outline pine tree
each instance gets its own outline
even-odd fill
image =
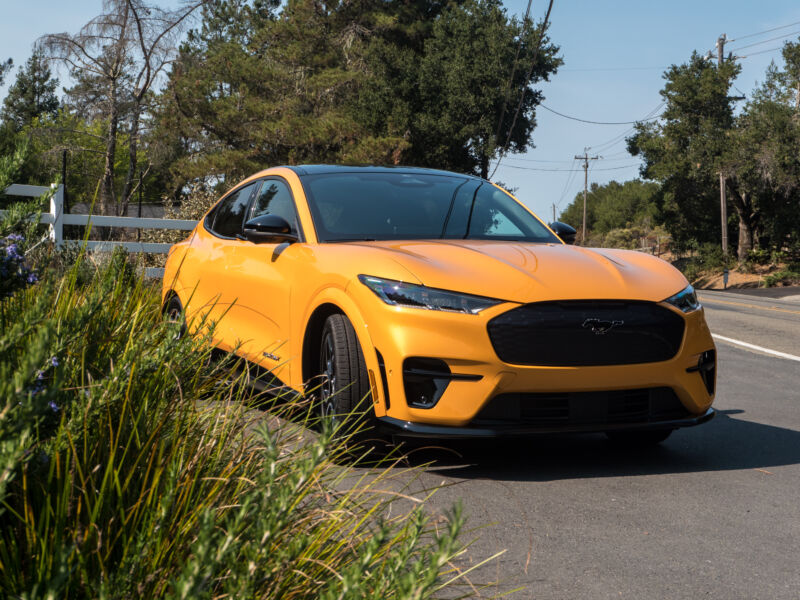
[[[13,65],[13,60],[9,58],[6,62],[0,62],[0,86],[2,86],[4,82],[5,74],[10,70]]]
[[[10,87],[7,95],[3,102],[3,107],[0,113],[4,122],[17,131],[21,129],[43,115],[53,115],[58,111],[59,101],[55,93],[58,85],[58,80],[52,77],[52,73],[44,55],[40,50],[36,50],[26,63],[18,72],[15,83]]]

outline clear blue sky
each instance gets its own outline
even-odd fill
[[[735,86],[749,96],[772,59],[779,59],[782,38],[796,41],[800,35],[800,3],[795,0],[763,0],[759,2],[740,0],[666,0],[555,0],[550,33],[553,41],[560,45],[565,64],[551,82],[544,85],[545,105],[561,113],[588,120],[619,122],[643,118],[659,105],[663,70],[671,64],[684,62],[694,49],[702,53],[713,49],[717,37],[724,32],[733,40],[725,49],[746,57],[740,60],[743,70]],[[630,133],[630,125],[591,125],[565,119],[539,108],[533,139],[536,147],[524,155],[510,155],[498,169],[495,178],[519,189],[517,196],[547,220],[552,217],[552,202],[563,209],[583,187],[583,173],[573,156],[590,147],[589,154],[600,154],[604,159],[592,162],[589,182],[623,181],[638,176],[638,162],[625,151],[624,135]],[[34,40],[43,34],[64,31],[73,32],[100,11],[101,0],[2,0],[2,20],[0,24],[0,58],[12,57],[18,66],[29,57]],[[510,13],[523,15],[527,0],[505,0]],[[538,20],[544,16],[545,0],[534,0],[532,12]],[[747,36],[789,24],[793,26],[758,35]]]

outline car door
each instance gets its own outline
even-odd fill
[[[227,259],[229,264],[224,275],[226,294],[232,294],[230,308],[226,316],[233,331],[231,341],[238,354],[264,367],[285,382],[289,382],[294,357],[290,356],[289,344],[290,302],[293,277],[302,244],[272,243],[255,243],[241,239],[231,242],[235,247]],[[302,243],[303,238],[292,193],[287,182],[277,176],[260,180],[244,221],[267,214],[273,214],[283,217]]]
[[[250,207],[252,197],[260,182],[250,182],[234,190],[224,197],[208,215],[203,226],[204,231],[194,237],[190,250],[195,259],[186,261],[184,272],[187,282],[194,282],[194,288],[189,291],[190,297],[187,309],[191,319],[206,326],[213,325],[213,344],[227,350],[233,349],[236,335],[229,317],[231,305],[236,296],[235,290],[231,290],[228,275],[231,269],[236,270],[236,249],[240,241],[237,237],[241,232],[244,219]],[[194,272],[186,272],[186,268],[193,268]]]

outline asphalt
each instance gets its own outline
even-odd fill
[[[566,599],[641,598],[800,599],[800,362],[744,348],[718,338],[719,376],[715,420],[698,427],[678,431],[658,447],[636,452],[617,449],[599,435],[555,438],[515,443],[472,443],[441,449],[419,450],[412,455],[417,464],[434,461],[413,485],[424,489],[446,484],[433,495],[434,510],[444,511],[457,501],[463,506],[474,541],[459,564],[465,568],[503,551],[501,556],[468,574],[484,598],[508,592],[508,598]],[[784,353],[800,355],[800,291],[776,297],[730,292],[700,292],[709,324],[714,334]]]

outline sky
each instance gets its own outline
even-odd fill
[[[658,113],[664,71],[672,64],[684,63],[695,49],[702,54],[715,49],[716,39],[725,32],[729,40],[725,51],[732,50],[742,68],[734,93],[748,96],[762,79],[771,60],[781,61],[779,48],[785,40],[797,41],[800,36],[800,3],[795,0],[656,0],[555,0],[551,15],[550,38],[560,49],[564,64],[556,75],[540,86],[545,96],[543,105],[562,114],[584,120],[619,123],[638,120]],[[589,155],[603,157],[590,162],[589,183],[606,183],[612,180],[623,181],[638,177],[639,161],[626,153],[625,137],[631,134],[631,125],[594,125],[564,118],[540,107],[537,111],[537,126],[533,134],[534,147],[524,154],[506,156],[493,177],[516,190],[516,196],[546,220],[552,220],[554,203],[558,214],[583,190],[583,171],[580,161],[573,159],[587,148]],[[0,0],[0,59],[13,58],[15,65],[22,65],[31,53],[33,42],[41,35],[63,31],[74,32],[100,12],[101,0]],[[528,0],[504,0],[509,14],[523,16]],[[531,14],[538,20],[543,19],[547,1],[533,0]],[[1,98],[14,77],[13,71],[0,92]],[[174,5],[176,0],[165,0],[163,5]]]

